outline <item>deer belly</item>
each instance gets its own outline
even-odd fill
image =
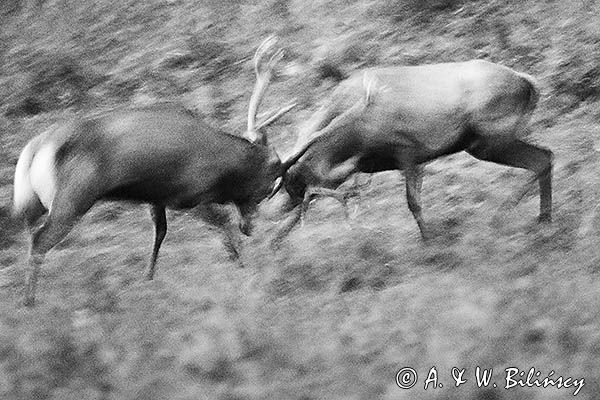
[[[176,187],[169,185],[162,185],[152,181],[142,181],[119,186],[112,189],[102,197],[109,200],[122,200],[155,204],[164,204],[166,205],[172,202],[174,197],[178,196],[178,191]]]
[[[373,173],[386,171],[391,170],[398,169],[398,164],[394,155],[387,152],[379,152],[375,153],[370,153],[360,158],[358,163],[357,168],[360,172],[367,173]]]

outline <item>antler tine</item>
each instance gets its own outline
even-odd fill
[[[262,42],[257,49],[253,58],[254,65],[255,71],[258,76],[260,67],[260,62],[264,55],[268,50],[274,46],[277,41],[277,36],[271,35]]]
[[[271,124],[295,107],[297,106],[297,102],[293,102],[282,108],[276,112],[275,112],[269,117],[260,123],[256,129],[259,130]]]
[[[352,123],[353,119],[369,105],[361,101],[357,102],[349,109],[342,114],[336,117],[324,128],[313,133],[310,139],[294,152],[286,157],[282,161],[282,175],[296,162],[304,155],[313,144],[327,137],[328,133],[340,128],[349,123]]]
[[[275,66],[283,57],[283,51],[280,49],[274,52],[269,58],[265,65],[263,60],[268,52],[273,48],[277,41],[276,37],[272,35],[263,41],[257,49],[253,58],[256,80],[255,86],[251,98],[248,111],[247,138],[253,142],[264,142],[264,136],[258,130],[264,126],[264,122],[259,128],[256,128],[256,117],[259,105],[270,81],[272,72]]]
[[[283,49],[278,49],[270,58],[267,64],[267,72],[271,72],[274,68],[277,63],[283,58],[284,54],[284,53]]]

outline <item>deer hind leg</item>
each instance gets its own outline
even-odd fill
[[[33,233],[29,254],[29,273],[26,287],[24,305],[33,306],[35,302],[35,294],[39,272],[46,253],[62,240],[71,230],[75,224],[93,205],[101,192],[100,177],[94,163],[86,160],[79,160],[75,169],[63,165],[61,178],[48,215],[40,228]]]
[[[53,203],[52,209],[42,225],[38,230],[33,233],[29,253],[29,273],[26,285],[24,305],[29,306],[33,306],[35,302],[35,293],[40,269],[46,253],[61,241],[72,229],[75,224],[85,212],[89,210],[96,200],[96,197],[87,195],[85,190],[82,191],[78,190],[77,185],[71,185],[58,193]]]
[[[36,228],[39,224],[41,218],[47,211],[45,207],[41,203],[37,198],[27,208],[24,213],[24,218],[28,231],[32,236],[35,232]]]
[[[482,141],[478,142],[476,146],[468,149],[468,153],[479,159],[494,162],[500,164],[529,170],[535,173],[534,181],[538,180],[540,191],[540,212],[538,220],[541,222],[551,222],[552,196],[552,167],[553,155],[552,151],[536,146],[527,143],[519,140],[516,140],[507,144],[495,145],[490,145]],[[517,203],[526,193],[533,182],[530,182],[520,196],[516,196]]]
[[[29,306],[33,306],[35,302],[35,293],[40,269],[46,253],[63,239],[70,231],[77,219],[75,218],[56,218],[50,214],[41,227],[33,234],[29,252],[29,271],[26,286],[24,305]]]
[[[36,289],[39,272],[43,259],[43,255],[47,250],[40,254],[34,250],[34,242],[38,242],[40,241],[35,239],[37,232],[40,232],[36,228],[41,217],[47,211],[37,199],[35,204],[31,205],[26,211],[24,216],[27,227],[31,237],[28,255],[29,274],[27,279],[24,303],[25,306],[33,306],[35,302],[35,289]],[[46,217],[46,222],[49,220]]]
[[[160,247],[166,235],[167,231],[167,224],[165,208],[164,206],[156,205],[152,205],[150,210],[153,221],[155,225],[155,237],[152,255],[151,259],[146,271],[146,280],[152,280],[154,276],[156,263]]]

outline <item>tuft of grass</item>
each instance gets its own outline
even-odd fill
[[[40,52],[31,56],[30,62],[21,62],[20,67],[28,74],[24,82],[24,86],[19,88],[18,92],[13,94],[13,98],[8,100],[12,103],[6,113],[12,116],[27,116],[74,106],[81,107],[87,102],[87,91],[100,82],[103,78],[87,70],[72,57],[64,53],[52,53]]]

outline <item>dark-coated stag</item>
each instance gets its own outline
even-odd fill
[[[479,159],[533,171],[540,185],[540,221],[551,221],[551,198],[552,152],[522,141],[528,132],[528,123],[540,95],[533,77],[502,66],[479,60],[465,62],[401,67],[374,68],[356,72],[338,85],[326,103],[312,119],[311,127],[305,135],[315,141],[310,148],[286,173],[283,185],[291,198],[294,214],[280,231],[275,243],[289,232],[301,217],[312,197],[319,195],[332,196],[344,202],[343,194],[336,188],[356,172],[372,173],[389,170],[404,170],[408,206],[417,223],[423,239],[429,236],[421,211],[420,194],[422,179],[422,164],[444,155],[464,151]]]
[[[90,118],[75,120],[35,137],[24,148],[17,163],[14,181],[14,211],[26,221],[32,235],[29,259],[30,270],[26,285],[25,305],[34,305],[37,278],[45,254],[63,239],[77,221],[99,200],[123,200],[150,204],[155,228],[154,246],[146,274],[147,279],[153,279],[159,249],[167,231],[165,208],[182,209],[197,208],[200,217],[224,231],[226,249],[235,260],[239,257],[241,237],[237,228],[217,204],[232,203],[239,209],[240,218],[239,229],[246,235],[250,234],[252,217],[261,201],[271,193],[276,180],[283,172],[280,159],[261,130],[291,108],[286,107],[261,123],[255,123],[257,110],[272,75],[274,66],[282,58],[282,52],[273,50],[274,38],[269,38],[258,48],[254,60],[257,82],[249,104],[247,138],[232,135],[206,125],[202,120],[180,107],[164,105],[110,112]],[[47,216],[37,230],[37,222],[47,212]]]

